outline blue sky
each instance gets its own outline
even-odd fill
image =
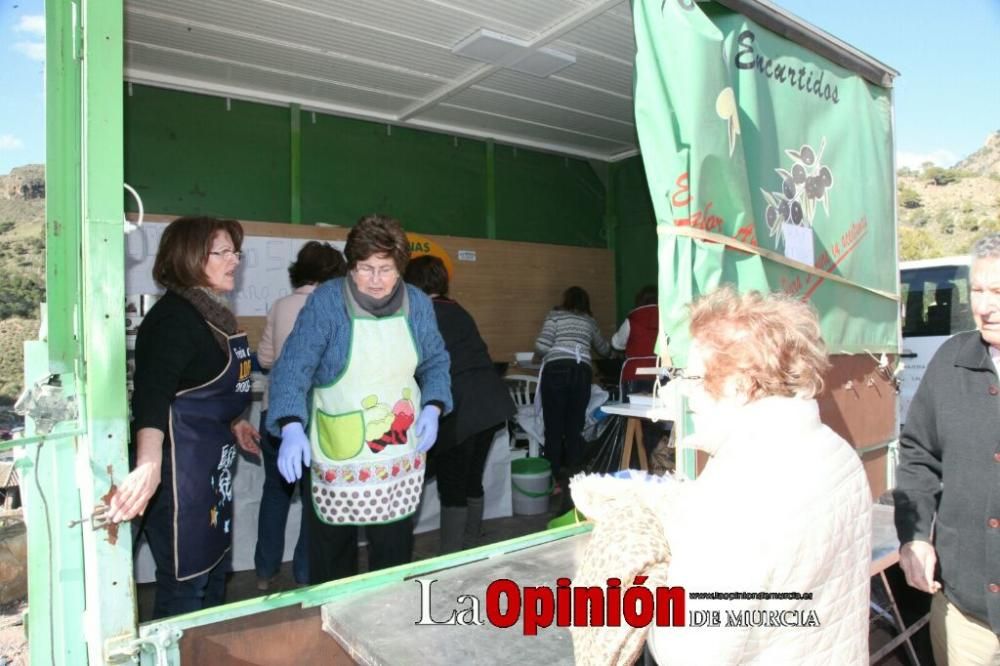
[[[777,4],[900,71],[895,90],[897,154],[900,166],[917,166],[927,159],[947,166],[982,146],[988,134],[1000,128],[1000,0],[776,0]],[[44,33],[42,0],[0,0],[0,138],[0,174],[6,174],[12,166],[44,161],[44,108],[43,103]]]

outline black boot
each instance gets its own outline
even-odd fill
[[[484,497],[477,498],[467,498],[467,515],[462,545],[464,549],[468,549],[473,548],[479,545],[481,533],[481,529],[484,507]]]
[[[441,507],[440,526],[440,554],[455,553],[463,548],[463,536],[467,526],[467,519],[468,509],[464,507]]]

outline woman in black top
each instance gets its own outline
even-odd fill
[[[405,275],[406,281],[421,289],[432,298],[438,326],[451,359],[450,368],[454,411],[441,422],[438,441],[430,456],[437,470],[438,490],[441,502],[441,554],[477,546],[484,504],[483,472],[494,434],[516,410],[507,388],[495,370],[487,349],[470,314],[461,305],[447,297],[449,283],[447,270],[440,258],[426,255],[411,260]]]
[[[154,619],[222,604],[232,538],[232,474],[237,445],[250,453],[259,454],[257,431],[242,416],[250,403],[250,353],[245,333],[238,332],[236,319],[222,295],[233,290],[241,256],[242,228],[236,221],[207,218],[180,218],[168,225],[161,239],[153,271],[154,279],[167,290],[144,319],[137,336],[133,402],[136,464],[111,500],[110,519],[117,522],[144,515],[144,529],[157,567]]]

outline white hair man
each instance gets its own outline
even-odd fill
[[[1000,442],[1000,233],[982,238],[973,245],[970,269],[971,305],[977,330],[956,335],[944,343],[931,361],[911,405],[901,439],[901,458],[895,491],[896,525],[900,543],[900,564],[910,586],[934,595],[931,613],[931,638],[937,664],[1000,666]]]

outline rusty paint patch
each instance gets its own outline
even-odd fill
[[[114,477],[113,470],[113,466],[109,464],[106,468],[107,473],[111,481],[108,491],[101,499],[106,508],[110,511],[111,498],[117,493],[117,486],[113,481]],[[108,534],[107,539],[108,543],[113,546],[117,543],[118,535],[120,524],[108,521],[105,526]]]
[[[113,523],[109,522],[106,526],[107,532],[108,533],[107,540],[109,544],[113,546],[116,545],[118,537],[118,533],[120,525],[119,523]]]

